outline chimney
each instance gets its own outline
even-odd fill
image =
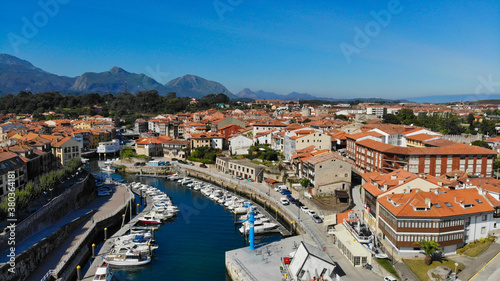
[[[429,198],[425,198],[425,203],[428,207],[429,209],[431,206],[431,200]]]
[[[394,180],[398,177],[394,174],[392,175],[391,176],[391,180]]]
[[[441,180],[439,180],[437,184],[440,186],[444,185],[443,184]]]
[[[387,191],[388,190],[388,186],[385,182],[384,186],[384,190]]]
[[[398,180],[399,185],[400,185],[404,183],[404,179],[399,179],[399,182]]]
[[[458,176],[455,172],[454,176],[454,180],[457,180]]]

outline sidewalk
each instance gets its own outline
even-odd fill
[[[450,256],[450,260],[451,259],[457,262],[465,265],[465,269],[456,275],[462,280],[469,280],[473,276],[497,254],[500,252],[500,246],[498,238],[496,243],[492,243],[485,251],[475,258],[469,257],[465,255],[458,255]]]
[[[114,212],[118,208],[128,200],[128,191],[125,187],[116,186],[112,197],[99,197],[94,200],[84,207],[87,210],[92,210],[97,209],[97,212],[85,222],[84,222],[74,231],[68,235],[61,244],[61,245],[52,251],[47,255],[42,263],[38,265],[36,269],[32,272],[30,274],[26,280],[41,280],[48,271],[55,269],[59,262],[63,259],[65,255],[70,254],[72,247],[75,246],[85,233],[93,224],[94,220],[96,220]]]

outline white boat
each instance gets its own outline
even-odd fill
[[[147,224],[160,224],[162,223],[162,219],[158,217],[156,217],[149,215],[144,215],[138,219],[139,221],[139,222]]]
[[[267,222],[257,225],[254,225],[254,234],[262,234],[279,231],[278,226],[278,224]],[[239,228],[239,230],[241,234],[245,234],[249,232],[250,229],[249,224],[245,224]]]
[[[89,159],[87,158],[83,158],[82,156],[81,161],[83,164],[87,164],[89,161]]]
[[[151,256],[148,254],[140,251],[136,251],[132,249],[126,248],[113,249],[110,254],[104,256],[104,261],[110,265],[123,266],[131,266],[142,265],[147,264],[151,262]]]
[[[93,281],[111,281],[113,276],[113,274],[109,269],[107,265],[108,264],[103,264],[102,266],[98,267],[94,276]]]
[[[168,179],[171,180],[175,181],[180,179],[181,178],[178,174],[174,174],[170,176],[169,175]]]
[[[115,169],[112,165],[105,165],[102,169],[103,171],[110,172],[114,172],[116,171],[116,167]]]

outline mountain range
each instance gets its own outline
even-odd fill
[[[102,93],[108,93],[117,94],[123,92],[135,93],[146,90],[157,90],[162,96],[174,91],[180,97],[189,97],[200,98],[209,94],[225,93],[230,99],[258,99],[301,100],[322,100],[336,102],[342,102],[358,100],[373,102],[382,101],[396,101],[391,99],[369,98],[333,98],[317,97],[310,94],[293,92],[285,95],[260,90],[255,92],[246,88],[235,94],[231,93],[227,88],[220,83],[208,80],[195,75],[186,75],[174,79],[163,85],[152,78],[144,74],[131,73],[117,66],[113,67],[108,71],[100,72],[88,72],[76,77],[59,76],[48,72],[36,67],[29,62],[8,54],[0,54],[0,95],[16,94],[20,91],[30,91],[34,93],[52,91],[58,91],[63,94]],[[407,99],[418,102],[444,102],[456,100],[464,100],[464,96],[433,96]],[[465,95],[467,99],[475,95]]]

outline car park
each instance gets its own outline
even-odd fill
[[[285,205],[289,205],[290,203],[288,199],[286,198],[282,198],[284,197],[280,198],[280,200],[281,204]]]

